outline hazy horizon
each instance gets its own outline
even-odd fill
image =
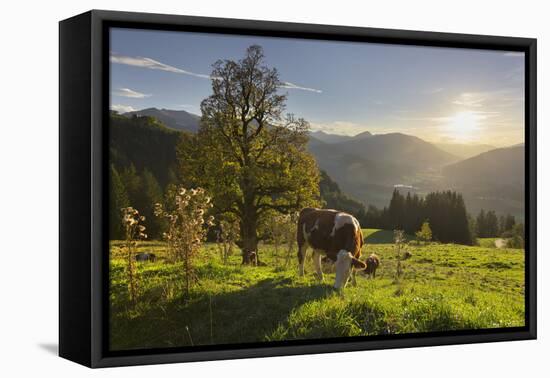
[[[200,116],[200,102],[211,93],[210,73],[212,64],[219,59],[241,59],[249,45],[258,44],[264,48],[266,65],[277,68],[283,84],[280,91],[288,93],[287,111],[310,122],[312,131],[324,131],[331,134],[354,135],[367,131],[376,134],[399,132],[415,136],[436,143],[485,144],[500,147],[524,143],[524,64],[523,53],[499,51],[310,40],[125,29],[113,28],[111,32],[111,108],[123,112],[152,107],[187,111]]]

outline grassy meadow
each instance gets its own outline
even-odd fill
[[[333,290],[334,275],[330,266],[325,266],[325,278],[322,284],[314,279],[312,263],[309,258],[305,277],[298,277],[295,249],[285,265],[287,251],[282,246],[276,253],[273,245],[261,245],[259,255],[265,266],[242,266],[238,249],[224,266],[217,245],[209,243],[203,245],[197,268],[198,283],[193,287],[191,298],[186,302],[182,297],[182,265],[165,262],[166,245],[162,242],[143,242],[139,244],[138,252],[154,252],[157,257],[156,262],[136,262],[139,284],[137,305],[131,306],[125,272],[126,262],[122,242],[112,241],[110,249],[111,350],[116,350],[284,340],[471,329],[524,326],[524,250],[481,245],[472,247],[452,244],[407,245],[405,249],[412,253],[412,257],[401,262],[404,274],[396,281],[396,254],[391,231],[377,230],[364,230],[366,245],[363,249],[364,256],[374,252],[382,258],[376,279],[369,279],[358,273],[356,288],[349,284],[341,295]]]

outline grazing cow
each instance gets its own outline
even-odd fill
[[[373,278],[375,278],[377,269],[380,264],[380,260],[378,256],[377,255],[373,253],[367,258],[365,262],[367,266],[364,272],[367,276],[369,276]]]
[[[313,258],[317,276],[321,281],[323,277],[321,266],[322,253],[335,263],[336,277],[334,286],[337,290],[344,288],[351,274],[352,284],[356,284],[355,276],[356,270],[361,270],[366,268],[365,264],[359,260],[363,243],[363,238],[359,222],[352,215],[334,210],[310,208],[304,208],[299,215],[297,231],[299,274],[304,276],[304,264],[307,248],[311,247],[314,252]]]
[[[139,262],[143,262],[147,261],[154,262],[156,261],[156,255],[152,253],[148,252],[150,253],[139,253],[135,255],[135,260]]]

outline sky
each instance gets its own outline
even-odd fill
[[[277,68],[282,85],[280,91],[288,95],[286,111],[309,121],[313,130],[322,130],[329,133],[352,135],[367,131],[377,134],[399,132],[417,136],[431,142],[450,143],[486,144],[498,147],[524,142],[524,53],[466,49],[279,38],[113,28],[111,32],[111,109],[123,112],[153,107],[186,111],[200,115],[200,102],[211,94],[211,65],[219,59],[241,60],[250,44],[263,46],[266,65]]]

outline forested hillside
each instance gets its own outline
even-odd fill
[[[362,225],[366,220],[366,210],[364,205],[360,202],[350,197],[342,192],[338,184],[330,178],[326,172],[321,170],[320,190],[321,198],[325,204],[326,208],[336,209],[347,212],[355,216]]]
[[[112,234],[120,236],[122,231],[118,220],[120,216],[119,208],[130,205],[142,209],[143,214],[149,217],[150,228],[149,232],[151,237],[157,237],[160,226],[153,214],[153,202],[161,202],[170,184],[176,183],[177,162],[176,149],[183,132],[170,129],[152,117],[134,115],[130,117],[112,113],[110,127],[111,203]],[[366,212],[363,204],[351,198],[342,192],[338,184],[330,178],[326,172],[321,171],[321,180],[319,186],[321,199],[326,207],[333,208],[349,212],[357,217],[360,221],[364,221]]]
[[[139,173],[148,169],[155,177],[159,183],[163,187],[173,180],[176,161],[176,149],[180,136],[180,132],[168,128],[154,118],[137,116],[128,117],[112,113],[110,119],[109,140],[110,162],[118,170],[129,168],[132,164]]]

